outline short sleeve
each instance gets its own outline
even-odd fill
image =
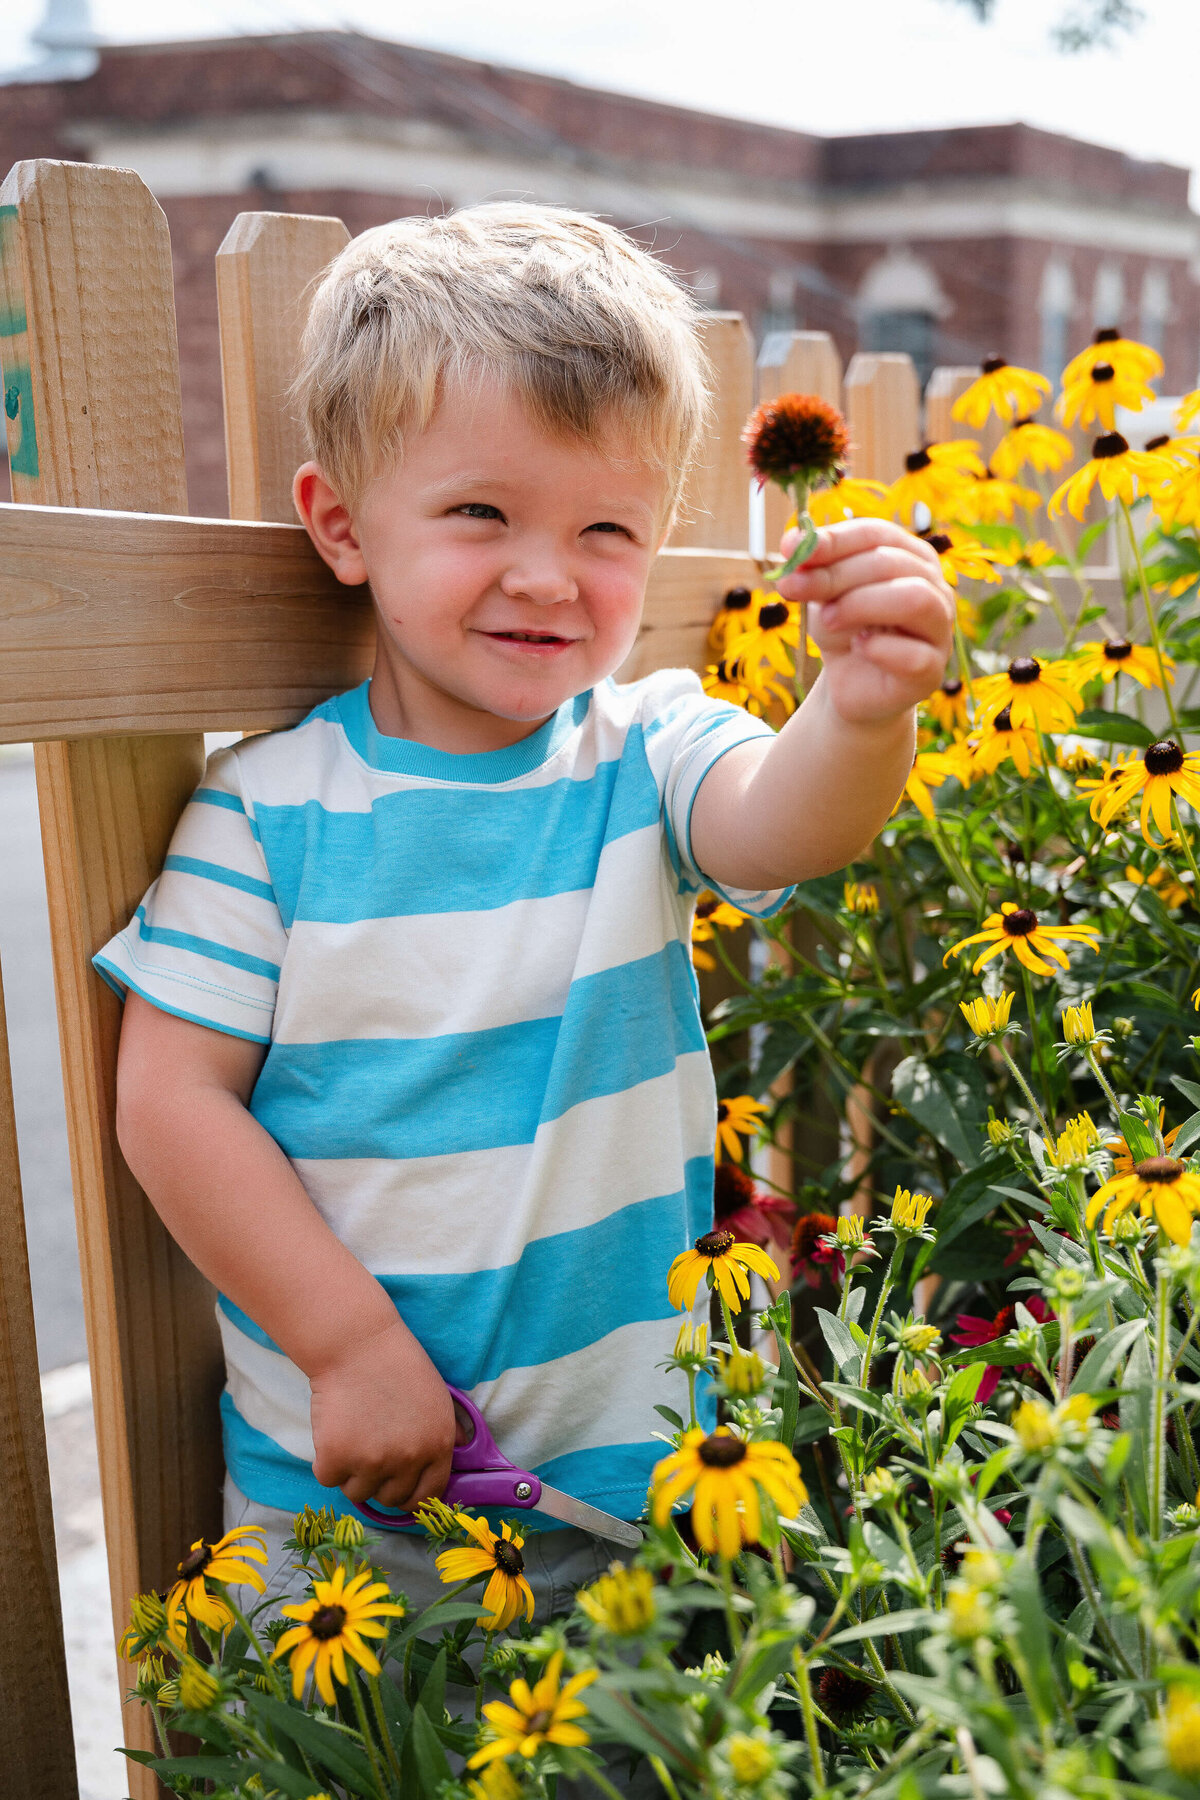
[[[282,961],[288,939],[265,862],[252,809],[242,789],[236,745],[214,753],[174,832],[160,877],[150,886],[132,921],[92,959],[99,973],[123,998],[131,990],[167,1012],[244,1039],[269,1044]]]
[[[766,918],[784,906],[794,888],[752,891],[722,885],[697,865],[692,849],[691,820],[695,799],[706,774],[722,756],[742,743],[776,736],[772,728],[735,705],[706,696],[696,673],[686,670],[666,670],[646,679],[640,709],[646,754],[662,795],[662,820],[668,848],[682,892],[708,888],[743,912]]]

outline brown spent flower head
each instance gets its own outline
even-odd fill
[[[838,1668],[827,1668],[822,1670],[816,1684],[816,1696],[822,1709],[835,1724],[842,1725],[864,1712],[873,1698],[874,1690],[871,1685]]]
[[[821,396],[792,393],[759,404],[741,433],[748,459],[761,484],[771,481],[785,487],[799,477],[809,486],[836,480],[850,446],[847,428],[841,413]]]
[[[837,1220],[833,1215],[818,1211],[802,1215],[798,1221],[793,1235],[792,1256],[799,1265],[810,1260],[819,1248],[821,1237],[836,1230]]]
[[[743,1207],[753,1204],[757,1197],[757,1190],[752,1179],[738,1164],[723,1161],[716,1165],[714,1173],[714,1217],[718,1229],[729,1218]]]

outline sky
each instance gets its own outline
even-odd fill
[[[1195,70],[1200,66],[1200,0],[1142,0],[1147,22],[1117,49],[1064,57],[1048,48],[1047,29],[1068,0],[998,0],[994,23],[981,26],[957,0],[758,0],[744,11],[725,0],[175,0],[164,25],[162,0],[92,0],[92,18],[101,37],[118,41],[159,41],[168,36],[221,36],[296,28],[342,26],[670,101],[825,134],[1020,120],[1148,157],[1200,168],[1200,109],[1196,104]],[[30,59],[27,34],[42,14],[45,0],[0,0],[0,70]]]

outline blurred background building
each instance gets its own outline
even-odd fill
[[[1189,171],[1017,124],[827,138],[587,88],[569,81],[338,31],[98,47],[88,27],[86,0],[51,0],[38,40],[42,61],[0,75],[0,172],[19,158],[55,156],[134,168],[164,205],[173,240],[192,511],[214,515],[226,510],[213,255],[234,216],[245,209],[339,214],[353,233],[394,216],[513,196],[568,203],[610,215],[686,275],[705,306],[743,311],[756,333],[799,326],[832,331],[845,358],[858,348],[910,351],[923,375],[937,362],[968,363],[994,351],[1054,375],[1097,325],[1116,323],[1164,351],[1168,393],[1194,385],[1200,337],[1197,218],[1188,205]]]

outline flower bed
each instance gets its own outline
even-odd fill
[[[1200,440],[1182,435],[1132,451],[1113,411],[1145,403],[1155,353],[1106,332],[1065,371],[1061,418],[1100,432],[1079,470],[1067,435],[1032,418],[1049,384],[993,358],[956,410],[976,430],[996,413],[1007,429],[985,465],[976,439],[919,447],[893,487],[847,478],[796,500],[819,523],[873,511],[925,529],[959,598],[958,667],[928,705],[907,795],[868,859],[842,877],[806,883],[786,912],[753,928],[773,951],[747,976],[731,907],[700,906],[696,963],[724,963],[735,988],[711,1019],[722,1083],[716,1227],[662,1275],[681,1314],[703,1281],[714,1291],[714,1332],[683,1322],[672,1359],[681,1398],[665,1426],[641,1552],[579,1595],[567,1621],[529,1620],[519,1518],[503,1533],[434,1504],[424,1518],[447,1598],[415,1620],[373,1577],[358,1523],[300,1515],[294,1548],[314,1578],[306,1602],[240,1611],[232,1582],[256,1575],[253,1538],[199,1547],[167,1599],[139,1597],[126,1647],[156,1718],[197,1736],[203,1753],[157,1764],[177,1793],[502,1800],[553,1795],[564,1776],[586,1791],[623,1792],[625,1757],[669,1800],[822,1796],[1188,1796],[1200,1779],[1200,1464],[1197,1459],[1200,1091],[1195,1004],[1200,988],[1200,885],[1190,819],[1200,800],[1197,709]],[[789,711],[807,668],[797,610],[767,591],[732,594],[716,623],[708,688],[775,718]],[[1115,531],[1125,579],[1113,613],[1094,600],[1083,563],[1103,530]],[[746,1138],[793,1136],[795,1190],[746,1174]],[[793,1285],[757,1315],[769,1342],[748,1347],[749,1271],[768,1277],[791,1253]],[[712,1435],[696,1425],[697,1384],[715,1381],[724,1421]],[[1095,490],[1112,508],[1078,532]]]

